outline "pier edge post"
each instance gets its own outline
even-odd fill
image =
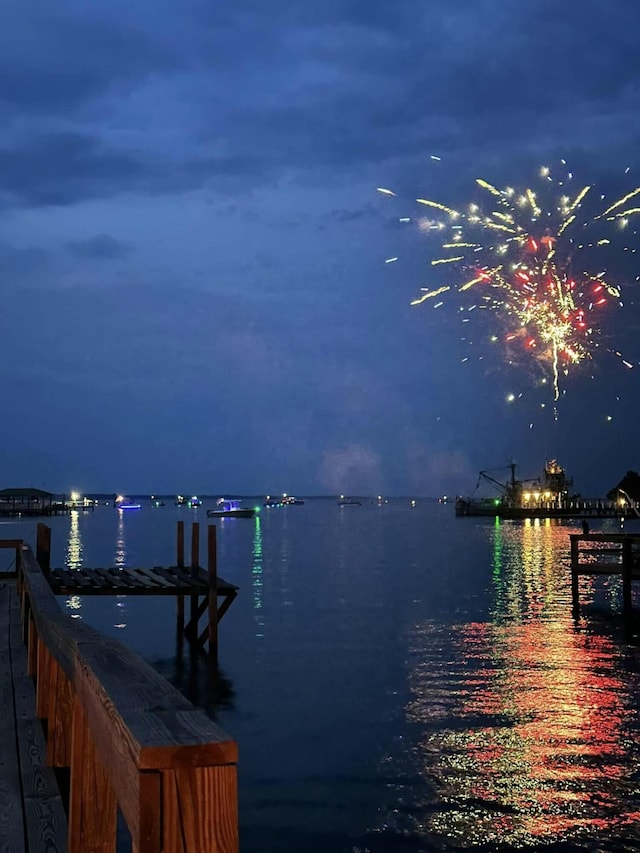
[[[218,656],[218,621],[217,598],[217,550],[216,529],[215,525],[208,525],[208,532],[207,542],[208,552],[208,568],[209,590],[208,612],[209,626],[208,624],[209,652],[210,660],[217,662]]]
[[[180,519],[177,523],[176,556],[176,565],[179,569],[184,567],[184,522]],[[179,649],[182,647],[182,641],[184,630],[184,595],[178,595],[176,600],[177,608],[177,637]]]
[[[192,526],[191,545],[191,577],[197,579],[198,575],[200,558],[199,539],[199,522],[193,522]],[[198,595],[193,593],[190,597],[190,625],[193,633],[193,637],[197,640],[198,632]]]
[[[626,539],[623,541],[622,554],[622,572],[623,594],[623,611],[625,618],[630,618],[632,611],[632,599],[631,588],[632,566],[632,555],[631,540]]]

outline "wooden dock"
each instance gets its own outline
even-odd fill
[[[130,832],[135,853],[238,853],[236,743],[127,647],[63,613],[47,578],[28,546],[13,540],[5,547],[17,547],[17,578],[0,580],[0,701],[3,715],[0,730],[0,850],[4,853],[95,853],[116,850],[116,815],[119,808]],[[68,768],[69,788],[68,802],[63,801],[53,768]]]
[[[126,595],[143,596],[154,595],[174,596],[177,602],[177,633],[179,638],[184,636],[202,650],[207,646],[212,659],[217,659],[218,639],[218,625],[237,595],[238,587],[220,577],[217,571],[216,525],[207,525],[207,568],[200,566],[200,525],[196,522],[192,523],[190,565],[185,565],[185,552],[184,521],[177,521],[176,564],[168,567],[102,568],[51,568],[51,529],[43,523],[38,523],[36,558],[55,595],[78,595],[82,596]],[[184,597],[190,598],[190,619],[185,623]],[[201,630],[199,621],[206,615],[206,625]]]
[[[575,617],[579,616],[579,576],[620,576],[622,581],[623,614],[630,617],[632,610],[632,582],[640,579],[640,535],[603,533],[570,534],[571,556],[572,609]]]

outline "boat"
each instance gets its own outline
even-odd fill
[[[207,517],[230,517],[251,518],[255,516],[255,508],[240,507],[240,500],[232,500],[221,498],[216,503],[216,508],[207,510]]]
[[[121,495],[116,497],[114,503],[114,507],[119,510],[135,510],[141,508],[141,504],[136,502],[131,501],[125,497]]]
[[[188,498],[182,495],[176,495],[175,506],[186,506],[190,508],[197,507],[202,505],[202,501],[199,497],[195,496]]]
[[[266,507],[277,507],[293,505],[302,505],[306,502],[302,499],[291,496],[285,494],[281,497],[274,498],[269,495],[267,495],[263,504]]]
[[[516,466],[513,462],[506,466],[511,475],[504,483],[493,477],[489,471],[480,471],[476,491],[482,482],[486,481],[499,490],[499,495],[492,497],[470,497],[458,496],[455,501],[455,516],[488,516],[507,519],[548,518],[570,519],[575,518],[634,518],[640,515],[636,502],[628,500],[628,496],[621,496],[617,500],[585,498],[570,491],[574,481],[568,477],[563,467],[554,458],[546,461],[542,478],[520,480],[516,478]]]
[[[343,494],[338,501],[338,506],[361,506],[362,502],[356,499],[346,498]]]

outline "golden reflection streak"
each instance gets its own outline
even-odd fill
[[[254,612],[254,616],[256,627],[256,637],[262,638],[264,635],[264,622],[263,599],[264,590],[263,567],[263,555],[261,521],[260,516],[256,514],[253,540],[252,557],[252,581]]]
[[[629,759],[621,743],[630,713],[624,682],[618,673],[619,652],[610,638],[574,632],[569,613],[568,569],[557,556],[566,551],[566,528],[538,522],[506,528],[499,524],[491,530],[493,545],[493,575],[496,598],[491,621],[454,626],[453,659],[443,659],[441,629],[432,623],[417,626],[412,636],[410,686],[413,695],[406,709],[407,719],[424,730],[414,757],[425,777],[436,784],[439,808],[429,810],[418,831],[466,846],[497,843],[517,845],[554,842],[591,830],[623,830],[638,820],[638,812],[628,813],[619,807],[632,780],[627,778]]]
[[[65,556],[65,568],[73,570],[80,568],[83,562],[83,546],[79,522],[80,513],[76,509],[70,511],[69,518],[70,523]],[[71,618],[82,618],[79,612],[82,605],[81,597],[77,595],[72,595],[67,597],[65,604],[67,608],[72,611]]]

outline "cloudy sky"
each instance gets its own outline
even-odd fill
[[[566,160],[607,191],[640,184],[638,0],[503,0],[408,0],[392,3],[375,0],[218,0],[96,0],[6,0],[0,39],[0,265],[3,289],[0,317],[0,364],[5,416],[2,420],[2,485],[36,485],[56,490],[349,493],[432,494],[473,489],[478,471],[518,461],[522,477],[539,475],[546,457],[557,456],[585,494],[603,494],[630,468],[640,469],[637,432],[640,373],[600,356],[568,380],[556,414],[543,401],[531,363],[509,364],[503,353],[484,344],[492,321],[471,340],[459,323],[455,303],[439,312],[409,305],[423,286],[435,285],[429,236],[397,223],[403,215],[414,216],[420,195],[457,202],[473,194],[475,176],[515,186],[531,182],[541,164]],[[640,359],[633,295],[635,269],[621,264],[626,307],[608,317],[605,332],[635,365]],[[379,186],[394,188],[396,199],[375,192]]]

